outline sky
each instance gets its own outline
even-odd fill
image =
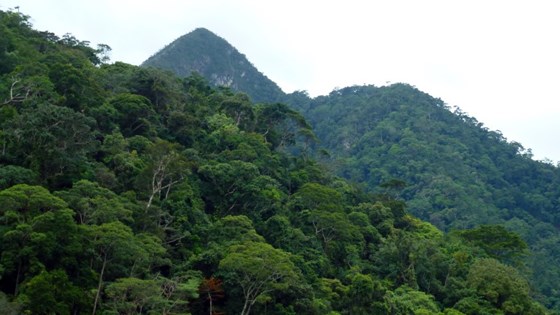
[[[59,36],[70,33],[80,40],[89,40],[94,47],[101,42],[112,47],[111,60],[137,65],[177,38],[199,27],[205,27],[225,39],[242,53],[262,72],[287,92],[305,89],[311,96],[326,95],[334,89],[353,85],[372,84],[379,86],[399,82],[408,83],[433,96],[440,98],[451,107],[456,106],[492,130],[498,130],[510,141],[516,141],[532,151],[536,160],[560,161],[560,20],[558,16],[560,5],[556,0],[509,1],[397,0],[296,1],[292,0],[166,0],[152,1],[134,0],[0,0],[0,10],[18,7],[21,12],[30,16],[34,29],[51,31]]]

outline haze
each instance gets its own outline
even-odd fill
[[[60,36],[68,32],[82,40],[107,44],[113,48],[111,61],[122,61],[137,65],[178,37],[198,27],[205,27],[227,40],[249,59],[258,69],[278,84],[284,91],[307,90],[311,96],[327,94],[335,88],[358,84],[383,85],[392,82],[404,82],[460,108],[493,130],[500,130],[508,140],[515,141],[532,150],[536,159],[560,160],[560,148],[557,144],[560,133],[560,99],[557,75],[560,71],[560,46],[557,39],[560,21],[556,16],[558,6],[555,1],[349,1],[243,1],[209,0],[111,1],[107,0],[87,1],[22,0],[18,1],[2,1],[0,9],[5,10],[19,6],[20,11],[32,17],[31,21],[36,29],[51,31]]]

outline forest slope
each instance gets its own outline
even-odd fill
[[[558,260],[560,213],[560,169],[550,164],[533,160],[530,151],[515,142],[510,142],[500,133],[489,129],[457,108],[453,111],[444,102],[405,84],[394,84],[386,87],[358,86],[344,88],[306,102],[291,102],[311,123],[323,147],[329,149],[331,166],[339,175],[358,183],[363,183],[369,191],[384,192],[383,183],[400,182],[405,186],[398,196],[407,201],[409,211],[444,230],[470,228],[483,224],[500,224],[520,234],[531,246],[533,253],[527,261],[533,272],[533,280],[543,293],[550,296],[549,303],[557,306],[558,296],[554,293],[559,279],[556,267]]]
[[[370,194],[329,173],[306,153],[315,138],[303,116],[283,103],[253,104],[247,95],[211,87],[201,76],[179,77],[157,69],[137,67],[122,63],[104,64],[102,56],[107,47],[92,48],[85,42],[68,35],[60,38],[51,33],[35,31],[22,13],[0,11],[0,252],[0,313],[5,314],[384,314],[546,314],[525,277],[521,262],[527,246],[518,235],[493,224],[447,234],[407,213],[405,202],[398,197],[398,184],[383,194]]]
[[[472,228],[481,224],[499,224],[521,235],[529,243],[532,254],[526,260],[534,283],[548,306],[560,309],[560,294],[556,284],[560,282],[560,269],[553,267],[560,263],[560,235],[557,228],[560,224],[560,170],[553,165],[533,160],[530,150],[525,150],[521,144],[509,141],[499,132],[490,130],[481,123],[457,109],[449,108],[444,102],[405,84],[394,84],[386,87],[357,86],[338,89],[328,95],[310,98],[303,92],[296,92],[283,97],[285,102],[302,113],[312,126],[319,140],[315,148],[326,148],[331,158],[320,158],[336,174],[361,185],[371,193],[385,193],[390,183],[403,187],[397,196],[406,201],[410,212],[444,230]],[[191,62],[187,54],[170,58],[158,53],[158,58],[177,65]],[[214,68],[219,73],[225,69],[218,62]],[[226,51],[232,50],[229,45],[219,46]],[[195,56],[203,54],[201,50],[190,52]],[[276,99],[276,93],[262,99]],[[209,80],[221,74],[211,74]]]

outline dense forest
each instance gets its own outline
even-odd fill
[[[403,186],[398,196],[406,201],[410,212],[444,230],[472,228],[482,224],[499,224],[520,235],[529,244],[531,253],[525,260],[533,283],[545,304],[559,310],[560,294],[557,289],[560,282],[560,273],[557,267],[560,262],[560,234],[557,228],[560,224],[560,169],[549,162],[533,160],[530,150],[515,142],[510,142],[499,132],[489,130],[481,123],[456,108],[450,108],[444,102],[405,84],[394,84],[386,87],[356,86],[335,90],[328,95],[306,100],[305,95],[292,94],[299,100],[293,103],[309,121],[324,147],[330,152],[329,166],[341,176],[364,185],[368,191],[383,193],[383,183],[392,181]]]
[[[32,29],[28,17],[18,12],[0,12],[0,313],[8,314],[422,314],[548,314],[527,276],[526,257],[533,255],[523,238],[502,225],[476,225],[470,220],[447,233],[407,212],[431,211],[431,205],[405,201],[415,190],[393,175],[379,177],[376,189],[365,190],[331,173],[330,158],[313,153],[319,139],[301,113],[282,103],[253,103],[248,95],[225,88],[214,88],[199,74],[182,78],[164,70],[107,62],[108,45],[95,48],[69,34],[61,36]],[[436,196],[449,193],[446,187],[430,187]],[[555,235],[556,231],[542,229],[543,235]]]
[[[557,289],[560,273],[557,267],[560,263],[560,236],[558,232],[560,203],[560,170],[549,161],[533,161],[530,149],[523,148],[521,144],[508,141],[500,132],[488,130],[484,125],[457,108],[451,108],[443,102],[406,84],[401,83],[382,87],[368,86],[354,86],[335,90],[328,95],[311,98],[303,91],[281,96],[281,100],[298,110],[311,123],[319,141],[311,146],[315,156],[335,174],[361,185],[366,191],[380,193],[386,192],[388,182],[401,188],[398,197],[407,202],[408,211],[446,231],[476,227],[482,224],[499,224],[520,235],[529,245],[530,253],[524,259],[527,274],[538,292],[539,300],[549,307],[560,311],[560,293]],[[192,56],[220,55],[231,64],[239,64],[238,73],[258,72],[246,61],[237,63],[225,52],[236,51],[229,43],[208,31],[202,32],[195,31],[181,37],[152,57],[160,62],[159,66],[173,71],[180,76],[185,76],[180,67],[196,68],[197,62]],[[235,80],[241,83],[231,87],[245,86],[244,91],[254,99],[273,101],[278,99],[278,93],[263,94],[266,90],[262,89],[257,92],[251,88],[250,80],[240,77]],[[202,73],[208,80],[229,74],[230,68],[223,62],[212,64],[212,74]],[[207,41],[212,42],[211,48],[200,44],[202,34]],[[262,85],[271,84],[267,77],[260,77]],[[188,54],[183,47],[189,47]]]

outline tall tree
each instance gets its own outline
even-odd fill
[[[301,280],[300,272],[290,259],[290,254],[275,248],[266,243],[247,242],[242,244],[233,246],[228,249],[228,253],[220,262],[220,269],[228,281],[234,285],[238,285],[242,288],[243,296],[243,307],[241,311],[241,315],[246,315],[250,314],[251,309],[256,302],[267,294],[277,290],[285,290],[296,283]]]
[[[115,221],[96,226],[87,226],[86,231],[91,239],[93,254],[92,261],[95,265],[98,276],[97,286],[91,314],[95,314],[97,311],[105,277],[109,273],[112,278],[128,275],[134,275],[142,271],[137,267],[149,268],[150,264],[146,265],[145,262],[149,263],[154,252],[161,254],[165,251],[157,249],[162,246],[152,242],[145,242],[140,238],[134,235],[130,228],[119,221]]]

